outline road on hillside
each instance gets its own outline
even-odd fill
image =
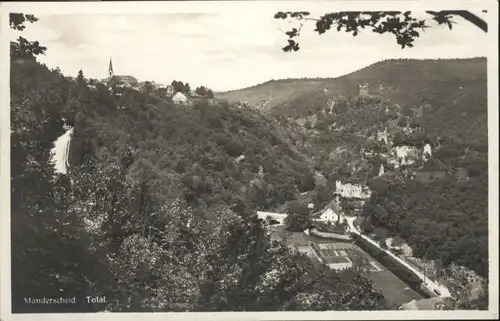
[[[68,165],[69,145],[71,140],[71,136],[74,128],[69,128],[66,132],[56,139],[54,146],[51,151],[53,152],[52,162],[55,164],[55,172],[57,173],[66,174],[67,172]]]
[[[435,292],[436,291],[441,294],[439,296],[443,298],[451,297],[450,291],[445,287],[431,280],[422,273],[407,262],[400,258],[396,255],[390,251],[381,247],[379,243],[364,235],[354,226],[354,222],[357,217],[345,216],[347,221],[351,232],[360,235],[364,239],[379,248],[402,264],[417,275],[429,289]]]

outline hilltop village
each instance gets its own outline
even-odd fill
[[[119,75],[115,74],[113,66],[112,60],[110,57],[107,77],[99,80],[93,79],[87,79],[90,88],[95,89],[96,84],[99,83],[104,84],[110,87],[127,88],[142,92],[155,91],[165,99],[168,99],[176,104],[183,105],[191,105],[198,100],[206,100],[213,103],[214,95],[211,89],[201,86],[194,89],[191,89],[188,83],[184,84],[183,82],[174,80],[171,84],[166,85],[152,81],[140,81],[135,77],[131,75]]]

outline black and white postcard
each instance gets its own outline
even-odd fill
[[[1,310],[2,320],[67,320],[84,316],[125,321],[139,318],[169,320],[284,320],[454,318],[498,318],[498,3],[487,1],[237,1],[105,2],[8,2],[0,4],[1,40]]]

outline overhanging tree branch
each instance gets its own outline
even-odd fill
[[[295,39],[299,36],[304,23],[308,21],[315,21],[316,28],[313,30],[321,34],[333,28],[339,31],[344,31],[356,36],[364,29],[368,28],[377,33],[392,33],[396,38],[397,43],[404,49],[406,47],[413,47],[413,43],[420,35],[419,31],[423,31],[429,27],[426,23],[425,19],[418,19],[413,16],[411,11],[402,12],[400,11],[348,11],[328,13],[318,18],[309,17],[310,13],[303,11],[298,12],[277,12],[273,18],[280,19],[296,20],[300,22],[300,27],[284,32],[288,37],[288,44],[281,49],[286,52],[293,51],[298,51],[300,48],[298,43]],[[487,22],[468,11],[462,10],[444,10],[439,12],[431,11],[426,11],[439,25],[443,24],[447,24],[450,29],[457,23],[451,19],[455,16],[459,16],[472,23],[487,33]]]
[[[488,30],[488,27],[487,22],[480,18],[474,14],[468,11],[462,10],[449,10],[445,11],[441,11],[437,12],[433,11],[426,11],[426,13],[436,16],[434,19],[437,20],[436,17],[443,17],[451,15],[459,16],[468,21],[472,23],[485,32],[489,31]]]

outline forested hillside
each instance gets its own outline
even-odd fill
[[[266,102],[265,110],[277,116],[292,117],[304,117],[319,113],[330,106],[330,102],[334,100],[342,106],[357,97],[359,93],[359,85],[367,84],[371,101],[363,105],[373,107],[382,102],[405,109],[406,113],[415,108],[425,105],[431,106],[425,116],[422,126],[433,133],[460,138],[484,145],[484,136],[486,132],[486,73],[486,59],[482,58],[467,59],[412,60],[408,59],[383,61],[344,76],[332,79],[292,79],[271,81],[249,88],[217,94],[217,97],[231,101],[245,101],[251,106],[259,108]],[[357,126],[361,126],[359,117],[352,118]],[[466,131],[457,130],[463,127]]]
[[[488,192],[487,78],[485,58],[447,60],[387,60],[335,79],[312,79],[275,81],[239,91],[229,92],[225,97],[239,101],[251,97],[248,102],[262,106],[261,101],[269,101],[265,110],[292,132],[297,148],[314,159],[316,169],[322,172],[330,182],[338,179],[360,183],[368,183],[374,192],[363,213],[367,219],[363,227],[369,232],[375,227],[386,227],[391,233],[403,236],[413,248],[415,255],[442,260],[445,265],[452,262],[468,267],[483,276],[488,276]],[[395,167],[388,159],[396,146],[406,146],[420,150],[429,143],[433,151],[431,159],[426,163],[420,158],[410,165]],[[411,172],[440,173],[444,178],[428,182],[412,179]],[[272,94],[280,96],[280,92],[288,93],[289,88],[294,90],[288,99],[277,101],[266,98]],[[332,191],[321,188],[316,191],[316,199],[322,199]],[[386,175],[376,179],[381,163],[385,168]],[[387,144],[378,134],[387,132]]]
[[[110,156],[120,154],[124,149],[131,152],[130,173],[138,178],[143,173],[147,176],[150,184],[161,191],[164,196],[180,197],[192,205],[204,208],[219,204],[256,209],[268,208],[295,198],[298,193],[314,188],[311,170],[305,158],[297,153],[292,143],[278,134],[272,122],[252,110],[236,108],[227,104],[210,105],[202,101],[191,107],[175,105],[139,95],[133,90],[125,90],[117,97],[110,96],[111,104],[107,105],[103,98],[92,106],[80,108],[76,116],[74,141],[72,145],[71,162],[74,166],[90,155],[98,157],[100,162],[107,162]]]
[[[275,126],[274,122],[251,110],[239,110],[229,104],[178,106],[162,100],[153,92],[142,92],[90,83],[81,71],[76,80],[64,77],[58,70],[50,70],[36,61],[36,57],[46,51],[39,43],[22,38],[11,42],[11,156],[12,312],[146,311],[376,310],[385,308],[384,297],[361,272],[353,270],[338,272],[314,264],[304,255],[290,252],[282,243],[270,240],[253,210],[293,199],[297,193],[314,187],[307,161]],[[52,142],[64,131],[63,124],[74,127],[69,175],[56,174],[50,161]],[[57,297],[76,297],[76,304],[27,304],[25,298]],[[22,31],[28,22],[36,22],[36,17],[11,13],[11,28]],[[86,304],[85,296],[106,296],[106,303]]]
[[[324,81],[320,79],[288,79],[286,80],[273,80],[254,86],[242,89],[225,92],[216,93],[216,98],[233,102],[239,102],[247,104],[254,108],[265,112],[270,110],[276,106],[284,103],[295,97],[300,95],[310,90],[320,88]]]

